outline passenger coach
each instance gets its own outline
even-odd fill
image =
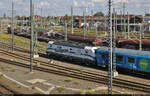
[[[150,72],[150,52],[148,51],[142,51],[136,50],[126,49],[116,48],[116,53],[115,51],[116,57],[116,66],[121,68],[133,70],[138,71],[146,72]],[[108,47],[101,47],[96,50],[96,55],[97,65],[100,66],[106,65],[107,66],[109,61],[108,54],[109,56],[108,51]]]

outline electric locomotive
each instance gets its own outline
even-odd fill
[[[75,61],[82,62],[81,64],[94,65],[96,64],[95,59],[95,49],[98,47],[90,47],[82,45],[78,43],[67,42],[63,41],[65,42],[59,42],[49,41],[49,43],[48,43],[46,52],[48,56],[51,56],[56,58],[60,58],[64,60],[65,59],[70,59],[71,61]]]

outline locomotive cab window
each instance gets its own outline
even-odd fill
[[[128,62],[131,63],[135,63],[135,59],[130,57],[128,57]]]
[[[123,62],[123,56],[117,56],[117,61],[119,62]]]

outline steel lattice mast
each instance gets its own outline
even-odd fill
[[[32,0],[30,0],[30,25],[31,31],[30,29],[31,34],[30,43],[30,72],[32,72],[32,67],[33,59],[32,61],[33,57],[33,11],[32,13],[33,9],[32,4]]]
[[[113,56],[112,51],[113,51],[112,48],[112,0],[109,0],[108,4],[109,2],[109,12],[108,17],[109,15],[109,22],[108,20],[109,24],[108,22],[109,30],[109,58],[108,71],[108,94],[112,94],[112,66],[113,62],[112,57]]]
[[[12,53],[14,50],[14,4],[13,0],[12,1],[12,13],[11,24],[11,28],[12,40],[12,45],[11,43],[12,47]]]

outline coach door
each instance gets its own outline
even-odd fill
[[[134,70],[136,70],[136,58],[134,57],[127,57],[127,68]]]
[[[107,53],[102,53],[101,56],[101,64],[103,65],[107,65],[108,63],[109,58],[108,60],[109,57]]]

